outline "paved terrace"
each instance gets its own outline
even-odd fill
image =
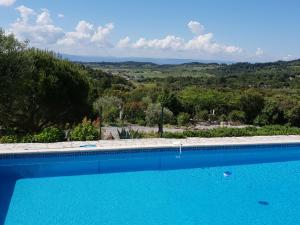
[[[246,137],[236,137],[214,138],[198,138],[176,139],[145,139],[123,140],[114,140],[110,141],[106,140],[93,141],[81,142],[71,142],[49,143],[42,144],[38,143],[18,144],[0,144],[0,154],[14,154],[39,153],[60,152],[90,151],[117,150],[131,149],[152,148],[164,147],[189,146],[213,146],[236,145],[257,144],[296,143],[300,143],[300,135],[293,135],[289,136],[268,136]]]

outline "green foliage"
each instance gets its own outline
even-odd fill
[[[168,138],[177,138],[198,137],[208,138],[219,137],[230,137],[253,136],[259,136],[282,135],[299,135],[300,133],[300,128],[290,127],[277,125],[277,126],[272,125],[274,126],[265,126],[261,128],[252,127],[240,128],[220,128],[205,130],[193,131],[175,132],[177,133],[165,132],[163,137]]]
[[[128,130],[124,128],[123,127],[120,131],[118,128],[118,134],[120,139],[137,139],[141,138],[141,135],[138,130],[134,131],[136,130],[130,129]]]
[[[183,125],[187,125],[190,121],[190,115],[187,113],[180,113],[177,117],[177,124],[181,126]]]
[[[24,137],[22,140],[23,142],[26,141],[26,142],[29,141],[29,142],[33,141],[34,142],[43,143],[47,143],[64,141],[64,132],[61,130],[57,128],[53,127],[43,129],[40,133],[33,136],[33,139],[29,136]],[[30,141],[30,138],[32,140]]]
[[[1,92],[0,99],[0,123],[3,129],[13,129],[19,132],[30,133],[37,132],[46,127],[54,125],[63,125],[66,123],[73,123],[78,121],[90,111],[89,102],[90,85],[87,76],[87,72],[79,66],[62,59],[53,53],[34,49],[27,48],[26,44],[19,42],[12,36],[7,36],[2,32],[0,32],[0,88]]]
[[[146,104],[144,102],[140,101],[132,101],[134,102],[129,102],[125,104],[124,109],[124,116],[127,122],[128,121],[130,123],[144,123],[145,119]]]
[[[198,121],[207,121],[209,118],[209,114],[208,110],[197,110],[196,112],[196,116],[195,116]]]
[[[286,115],[285,116],[288,122],[291,126],[295,126],[300,127],[300,103],[298,103],[298,104],[294,106],[289,110],[286,111]]]
[[[164,91],[158,98],[158,102],[163,106],[169,109],[174,115],[178,115],[182,110],[182,105],[180,101],[176,95],[174,94],[176,93],[169,93],[168,91]]]
[[[161,111],[162,113],[161,105],[159,104],[150,104],[147,109],[146,112],[146,120],[147,124],[151,126],[155,125],[160,124],[161,120]],[[164,109],[164,124],[171,123],[173,118],[173,114],[169,109],[165,108]]]
[[[20,137],[22,138],[19,139],[21,143],[32,143],[36,142],[36,140],[35,135],[30,134],[26,134],[26,135]]]
[[[85,119],[81,122],[83,123],[78,124],[70,133],[70,139],[73,141],[88,141],[97,140],[98,138],[98,131],[91,121],[86,119]]]
[[[236,98],[234,93],[229,91],[221,91],[209,89],[200,88],[192,87],[188,87],[179,93],[180,98],[187,111],[193,114],[197,113],[197,112],[205,110],[209,112],[214,110],[217,117],[223,114],[228,114],[232,109],[236,109],[238,107]]]
[[[245,117],[246,123],[252,124],[254,120],[261,112],[264,106],[264,99],[262,95],[256,92],[250,90],[247,92],[242,96],[240,100],[240,104],[241,110],[245,112]]]
[[[245,113],[242,111],[236,110],[234,110],[230,112],[229,116],[229,120],[235,122],[241,122],[241,123],[245,122]]]
[[[259,114],[253,123],[261,126],[263,125],[278,124],[285,124],[286,122],[285,118],[284,117],[284,112],[281,108],[279,102],[273,99],[268,99],[265,103],[264,107],[260,115]]]
[[[105,97],[101,97],[96,100],[93,105],[94,110],[100,117],[102,114],[102,120],[105,122],[112,123],[116,122],[119,117],[120,119],[120,111],[121,113],[123,103],[121,99],[113,96],[103,96]]]
[[[18,139],[17,140],[17,136],[11,135],[7,135],[5,136],[1,136],[0,139],[0,143],[16,143]]]

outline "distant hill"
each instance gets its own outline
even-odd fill
[[[141,63],[147,62],[161,65],[166,64],[179,64],[195,62],[204,63],[223,63],[228,64],[235,63],[232,61],[210,60],[205,60],[185,59],[164,58],[149,58],[129,57],[108,57],[88,56],[82,56],[74,55],[62,54],[61,56],[64,58],[71,60],[69,61],[82,62],[96,62],[113,63],[134,62],[143,62]]]
[[[181,83],[186,82],[190,83],[195,81],[195,79],[202,84],[218,83],[225,86],[235,86],[239,87],[243,86],[276,87],[300,87],[300,60],[294,60],[292,61],[281,61],[265,63],[232,63],[234,64],[215,63],[191,62],[179,64],[157,64],[150,62],[137,62],[133,61],[121,62],[76,62],[95,69],[100,69],[106,72],[119,76],[127,77],[129,79],[143,81],[149,79],[162,79],[172,77],[177,79]],[[186,77],[190,77],[194,79],[186,79]]]

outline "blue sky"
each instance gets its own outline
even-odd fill
[[[63,53],[79,55],[132,57],[181,58],[244,61],[265,61],[284,60],[300,58],[300,47],[299,43],[300,31],[299,27],[300,17],[300,0],[260,0],[243,1],[233,0],[176,0],[172,1],[162,0],[111,0],[107,1],[95,0],[38,0],[0,0],[0,25],[9,33],[13,33],[20,39],[28,39],[32,46],[49,49]]]

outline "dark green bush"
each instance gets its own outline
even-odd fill
[[[21,143],[31,143],[35,142],[35,138],[34,135],[27,134],[27,135],[21,137],[20,140]]]
[[[201,111],[197,111],[196,114],[196,119],[200,121],[207,121],[209,118],[209,112],[206,110],[199,110]]]
[[[95,126],[94,126],[90,120],[84,119],[81,124],[80,124],[73,129],[70,133],[70,139],[73,141],[86,141],[97,140],[98,138],[98,131]]]
[[[53,127],[49,127],[42,130],[42,132],[33,136],[33,142],[43,143],[47,143],[56,142],[64,141],[64,132],[61,130],[57,128]],[[31,136],[27,136],[27,139],[31,138],[29,137]],[[25,139],[26,141],[26,138]]]
[[[230,112],[229,116],[229,120],[235,122],[241,122],[241,123],[245,122],[245,113],[241,111],[235,110],[234,110]]]

